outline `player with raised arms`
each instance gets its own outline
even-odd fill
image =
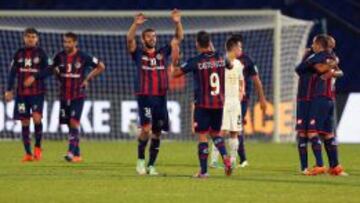
[[[174,9],[171,14],[171,18],[175,25],[175,34],[171,42],[160,48],[156,47],[157,43],[157,37],[155,29],[151,28],[147,28],[142,31],[141,38],[141,42],[142,46],[138,46],[136,39],[136,32],[141,25],[144,24],[147,19],[144,14],[140,13],[136,15],[127,35],[127,47],[136,66],[137,72],[134,82],[135,94],[137,99],[139,118],[141,127],[141,131],[138,140],[138,157],[136,170],[139,175],[143,175],[147,173],[150,175],[159,175],[155,167],[155,163],[157,158],[160,146],[160,139],[162,131],[169,131],[169,122],[166,97],[168,88],[168,72],[167,74],[168,59],[171,54],[173,47],[178,46],[183,38],[183,27],[182,27],[180,11]],[[150,138],[151,140],[149,151],[150,156],[146,168],[145,161],[145,149]]]

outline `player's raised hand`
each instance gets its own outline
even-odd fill
[[[24,86],[26,87],[30,87],[34,82],[35,80],[34,76],[29,76],[31,77],[26,78],[24,82]]]
[[[13,92],[11,91],[7,91],[6,90],[5,94],[4,98],[5,96],[5,101],[7,102],[11,102],[9,101],[13,100]]]
[[[177,9],[173,9],[171,13],[171,17],[174,23],[178,23],[181,22],[181,14],[179,10]]]
[[[134,23],[137,25],[141,25],[147,20],[144,14],[143,13],[140,13],[136,14],[136,15],[134,19]]]

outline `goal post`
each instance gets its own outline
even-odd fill
[[[36,27],[40,32],[40,45],[51,57],[62,48],[61,35],[69,30],[79,34],[79,48],[104,60],[107,68],[104,74],[92,82],[81,120],[81,126],[82,136],[91,139],[132,139],[137,133],[137,107],[133,89],[135,67],[126,49],[126,34],[135,14],[140,11],[15,11],[0,11],[0,35],[1,41],[0,66],[0,85],[4,91],[7,78],[8,67],[12,56],[16,49],[22,46],[22,31],[27,27]],[[210,32],[216,49],[223,52],[226,39],[233,33],[241,33],[244,37],[244,49],[254,60],[257,65],[263,84],[266,96],[269,102],[267,114],[261,115],[254,86],[250,96],[249,110],[246,118],[245,133],[249,138],[279,142],[294,140],[295,95],[297,78],[294,72],[294,67],[300,59],[312,26],[312,22],[291,18],[283,15],[277,10],[204,10],[190,11],[182,11],[182,20],[185,31],[185,38],[181,46],[183,61],[195,55],[195,34],[200,30],[206,30]],[[179,80],[170,80],[169,84],[168,105],[171,129],[166,138],[180,140],[191,140],[191,113],[190,108],[193,86],[190,76]],[[67,130],[59,126],[57,115],[59,110],[58,93],[58,85],[54,78],[47,80],[48,88],[44,110],[44,129],[45,137],[51,139],[62,139]],[[170,41],[174,33],[174,26],[170,18],[170,11],[142,11],[149,19],[138,31],[138,35],[144,27],[154,27],[158,35],[158,45],[164,45]],[[0,139],[15,139],[20,137],[20,124],[12,120],[12,114],[13,102],[5,103],[1,93],[0,98]]]

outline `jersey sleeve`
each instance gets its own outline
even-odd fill
[[[40,58],[41,58],[40,69],[40,71],[34,76],[36,80],[37,79],[43,79],[51,75],[52,71],[51,70],[51,66],[52,62],[51,58],[48,57],[46,53],[42,51]]]
[[[330,54],[323,52],[321,53],[313,54],[306,59],[305,63],[310,66],[320,63],[326,63],[327,60],[333,58]]]
[[[240,61],[238,61],[239,65],[238,72],[239,78],[240,80],[244,80],[243,68],[244,68]]]
[[[132,60],[136,61],[137,60],[139,55],[141,55],[141,48],[140,48],[137,46],[135,50],[132,52],[130,52]]]
[[[94,56],[91,56],[87,54],[85,54],[85,65],[86,67],[90,67],[92,69],[96,67],[97,67],[100,62],[98,58]]]
[[[8,75],[8,80],[6,89],[7,91],[11,91],[14,87],[15,80],[17,69],[16,71],[17,63],[16,57],[17,53],[16,52],[13,57],[10,64],[10,69]]]
[[[183,63],[182,65],[181,63],[181,68],[182,72],[186,74],[186,73],[193,72],[196,70],[196,65],[193,59],[189,59],[188,61]]]
[[[307,68],[307,64],[303,62],[302,62],[296,66],[295,71],[298,75],[302,74],[302,73],[306,72]]]
[[[248,72],[249,77],[250,76],[253,76],[258,75],[258,70],[257,66],[253,60],[253,59],[248,56],[245,58],[244,67],[245,68],[246,68]]]

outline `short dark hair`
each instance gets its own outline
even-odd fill
[[[151,28],[147,28],[143,30],[141,35],[142,37],[143,38],[144,38],[146,33],[151,32],[155,32],[155,29]]]
[[[242,34],[238,33],[234,34],[231,36],[235,38],[240,42],[243,43],[244,38]]]
[[[203,30],[201,31],[199,31],[196,36],[196,40],[198,44],[201,48],[206,48],[210,46],[211,38],[209,33]]]
[[[225,46],[227,51],[229,51],[240,42],[237,37],[233,36],[232,36],[226,41]]]
[[[315,42],[319,43],[324,49],[328,49],[329,47],[329,40],[327,35],[325,34],[320,34],[316,35],[314,39],[315,39]]]
[[[39,35],[38,31],[33,27],[29,27],[24,30],[24,35],[30,34],[34,34]]]
[[[79,40],[78,39],[78,37],[75,33],[71,32],[68,32],[64,34],[64,37],[73,39],[75,41]]]

